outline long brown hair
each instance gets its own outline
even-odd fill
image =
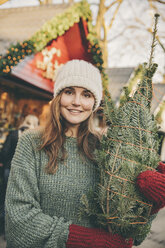
[[[65,134],[67,130],[66,122],[62,116],[60,114],[60,102],[62,91],[60,94],[53,99],[50,105],[50,114],[45,125],[44,129],[42,133],[42,143],[39,148],[39,150],[44,149],[49,157],[49,161],[45,168],[47,173],[49,174],[53,174],[57,171],[58,163],[59,159],[64,161],[67,156],[66,152],[64,148],[64,143],[66,138]],[[98,133],[94,131],[93,124],[93,112],[90,117],[86,120],[80,124],[77,137],[78,148],[81,153],[86,155],[87,158],[93,161],[94,161],[94,156],[93,152],[96,146],[99,142],[99,135]],[[61,154],[61,157],[59,158],[59,154]]]

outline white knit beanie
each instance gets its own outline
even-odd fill
[[[70,60],[61,67],[58,69],[57,74],[55,79],[54,90],[54,97],[55,97],[59,94],[61,90],[67,87],[72,87],[72,86],[85,88],[91,92],[92,92],[95,98],[95,102],[94,109],[95,111],[99,106],[102,99],[102,81],[100,71],[95,66],[90,63],[83,60]]]

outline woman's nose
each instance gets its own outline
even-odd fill
[[[73,98],[72,103],[74,105],[80,105],[80,96],[77,94],[75,94]]]

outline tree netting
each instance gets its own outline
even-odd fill
[[[107,135],[102,138],[100,148],[96,153],[99,169],[100,181],[97,193],[97,201],[101,212],[97,214],[97,221],[102,225],[108,227],[110,231],[121,234],[125,237],[130,237],[145,236],[148,232],[150,228],[150,216],[152,207],[152,203],[147,201],[140,193],[135,185],[136,179],[140,172],[147,170],[154,170],[157,166],[159,161],[158,150],[159,146],[156,123],[153,116],[150,112],[150,108],[152,97],[152,77],[158,65],[154,64],[149,67],[145,63],[143,66],[143,74],[142,79],[133,97],[128,97],[127,101],[117,109],[106,99],[106,111],[107,119],[110,120],[110,125],[107,132]]]
[[[112,100],[109,96],[105,97],[105,103],[104,110],[109,124],[107,134],[103,136],[100,143],[100,147],[96,152],[96,158],[98,166],[99,182],[96,192],[88,197],[83,195],[82,202],[85,206],[85,212],[95,220],[100,225],[111,232],[119,234],[126,238],[132,237],[134,240],[134,244],[138,245],[146,236],[150,230],[152,220],[155,216],[151,215],[152,203],[147,200],[140,192],[136,186],[136,179],[140,172],[147,170],[155,170],[160,159],[158,153],[159,143],[157,126],[154,117],[150,111],[153,91],[152,84],[152,78],[157,68],[157,64],[152,64],[153,50],[155,46],[156,28],[158,15],[156,15],[155,28],[154,28],[150,59],[148,64],[144,63],[142,69],[142,76],[135,92],[131,98],[126,92],[125,100],[119,108],[116,108]]]

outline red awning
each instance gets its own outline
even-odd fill
[[[79,23],[75,23],[68,31],[66,31],[64,35],[60,36],[56,39],[51,41],[46,47],[49,49],[53,47],[57,48],[55,49],[60,49],[61,53],[62,54],[54,59],[58,60],[59,64],[63,64],[67,62],[68,60],[77,59],[82,59],[88,61],[92,63],[92,56],[88,51],[88,40],[86,39],[87,33],[88,35],[87,25],[86,21],[81,20]],[[41,52],[38,53],[27,57],[21,62],[16,66],[14,67],[11,74],[37,87],[52,93],[53,92],[53,88],[54,82],[51,80],[44,77],[43,74],[44,71],[36,67],[37,60],[39,60],[43,57]]]
[[[41,70],[36,68],[34,64],[34,60],[35,56],[34,55],[30,56],[29,56],[21,62],[15,67],[14,67],[11,74],[37,87],[52,93],[53,91],[53,84],[52,80],[47,79],[42,76],[42,72]]]

